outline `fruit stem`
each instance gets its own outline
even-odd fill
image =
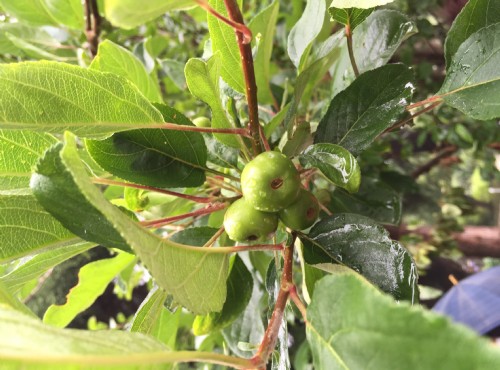
[[[117,181],[108,179],[100,178],[92,178],[92,182],[96,184],[109,185],[134,188],[137,189],[141,189],[155,192],[163,194],[170,195],[188,200],[199,203],[210,203],[215,199],[207,197],[201,197],[189,195],[158,188],[142,185],[131,183]]]
[[[212,246],[222,234],[224,231],[225,230],[223,226],[222,226],[203,246],[204,248],[211,247],[213,247]]]
[[[237,40],[242,62],[242,66],[246,87],[245,92],[248,105],[249,117],[249,128],[252,134],[253,139],[252,146],[255,155],[259,154],[262,150],[262,146],[256,144],[260,143],[267,152],[271,149],[259,122],[258,109],[257,88],[253,60],[251,44],[245,40],[245,35],[237,30],[236,29]],[[224,0],[225,5],[230,19],[244,26],[243,16],[235,0]]]
[[[293,260],[294,245],[297,236],[293,234],[291,245],[283,249],[283,253],[284,265],[281,278],[280,289],[274,308],[262,341],[256,354],[251,358],[251,362],[258,368],[264,368],[264,366],[268,361],[269,357],[274,350],[285,311],[286,305],[290,296],[290,290],[294,286],[292,278]]]
[[[305,305],[299,296],[295,285],[294,285],[290,287],[289,292],[291,300],[292,300],[300,312],[305,322],[307,323],[307,310]]]
[[[345,27],[345,34],[347,41],[348,52],[350,60],[355,76],[357,77],[360,75],[359,70],[356,63],[354,55],[353,46],[352,31],[350,25],[351,24],[346,24]]]
[[[141,225],[147,227],[155,228],[190,217],[194,217],[209,214],[223,209],[228,205],[225,203],[214,203],[216,204],[211,204],[204,208],[191,212],[179,215],[153,220],[144,221],[140,222]]]

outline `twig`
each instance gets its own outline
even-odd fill
[[[224,203],[219,203],[215,204],[212,204],[202,209],[187,213],[176,216],[173,216],[154,220],[144,221],[140,222],[140,224],[146,227],[156,228],[174,222],[181,220],[186,218],[199,216],[209,214],[225,208],[228,205]]]
[[[421,175],[430,171],[434,166],[438,165],[441,160],[449,156],[450,156],[458,150],[458,147],[454,146],[455,145],[451,145],[447,147],[446,147],[438,154],[433,158],[426,163],[415,170],[411,173],[411,177],[414,179],[418,178]]]
[[[244,37],[243,43],[248,44],[252,41],[252,33],[250,29],[245,25],[241,23],[235,22],[233,20],[229,19],[218,12],[210,6],[206,0],[196,0],[199,6],[223,22],[227,24],[237,31],[241,33]]]
[[[296,237],[295,234],[289,247],[285,248],[283,251],[284,265],[281,280],[280,288],[273,312],[270,319],[262,341],[255,356],[250,361],[258,368],[263,368],[267,362],[271,353],[274,349],[278,337],[279,331],[284,314],[287,302],[290,295],[290,289],[294,286],[292,278],[293,258],[294,245]]]
[[[100,178],[93,178],[92,182],[96,184],[111,185],[141,189],[155,192],[163,194],[170,195],[181,198],[193,201],[199,203],[210,203],[214,201],[214,198],[205,197],[201,197],[180,193],[158,188],[142,185],[131,183],[122,182],[108,179]]]
[[[350,60],[355,76],[358,77],[360,73],[355,60],[353,48],[352,30],[349,24],[346,24],[345,29],[345,33],[347,40],[348,53],[349,55]]]
[[[211,247],[222,234],[225,231],[224,226],[222,226],[203,246],[203,247],[208,248],[206,247]]]
[[[297,292],[296,286],[294,285],[290,287],[289,292],[291,300],[292,300],[300,312],[305,322],[307,323],[307,312],[305,304],[302,301]]]
[[[438,106],[443,102],[441,101],[437,101],[430,105],[430,106],[426,107],[415,113],[410,115],[411,116],[398,122],[384,131],[384,133],[394,131],[394,130],[403,126],[407,123],[411,121],[418,116],[432,110]]]
[[[252,137],[248,129],[242,128],[218,128],[202,127],[182,125],[177,124],[173,123],[162,123],[158,124],[152,124],[147,126],[147,128],[158,128],[167,130],[184,131],[206,133],[213,133],[230,134],[242,136],[251,138]]]
[[[99,41],[99,37],[101,29],[101,19],[98,8],[97,0],[85,0],[85,11],[86,27],[85,32],[88,44],[89,44],[89,50],[93,59],[97,54]]]
[[[256,155],[263,149],[258,147],[257,143],[261,143],[265,150],[269,151],[270,147],[259,121],[258,110],[257,87],[255,78],[255,74],[253,62],[252,49],[250,44],[245,42],[245,36],[240,32],[236,31],[237,39],[241,57],[246,89],[245,90],[249,113],[249,127],[252,134],[253,140],[252,146]],[[244,25],[244,21],[236,0],[224,0],[225,5],[230,19],[240,24]]]
[[[408,105],[405,109],[408,110],[408,111],[421,106],[439,101],[442,101],[442,97],[438,95],[434,95],[436,96],[432,96],[424,100]]]
[[[319,205],[322,210],[329,216],[332,216],[333,214],[327,207],[320,202],[319,201]]]

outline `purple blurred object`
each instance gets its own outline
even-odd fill
[[[462,280],[445,294],[436,304],[433,308],[434,311],[438,312],[450,317],[455,321],[466,325],[480,334],[484,334],[500,325],[500,265],[475,274]]]

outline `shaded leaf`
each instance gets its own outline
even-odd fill
[[[155,187],[192,187],[201,185],[205,180],[205,167],[207,155],[204,139],[200,133],[171,130],[153,129],[144,129],[117,133],[103,141],[93,140],[87,140],[86,145],[88,152],[92,157],[103,169],[125,180]],[[162,105],[154,105],[163,114],[163,118],[166,122],[192,126],[192,122],[181,113],[172,108]]]
[[[452,59],[462,43],[466,41],[472,34],[483,28],[498,22],[500,22],[500,1],[496,0],[469,0],[455,19],[447,34],[444,47],[445,47],[445,55],[447,67],[448,69],[451,65]]]
[[[133,53],[109,40],[105,40],[99,44],[98,51],[89,68],[104,72],[110,72],[126,78],[136,86],[144,95],[149,100],[153,102],[162,102],[162,98],[158,87],[149,75],[144,66],[134,55]]]
[[[160,363],[167,363],[176,361],[175,352],[167,352],[165,346],[145,335],[115,330],[88,331],[56,328],[45,325],[40,321],[1,305],[0,306],[0,358],[2,362],[2,368],[7,370],[20,368],[38,370],[68,369],[74,367],[81,369],[106,370],[113,366],[126,370],[140,370],[159,369]]]
[[[333,20],[350,27],[351,31],[353,30],[360,24],[373,12],[374,8],[366,9],[361,9],[352,7],[350,8],[329,8],[329,12]]]
[[[337,263],[342,264],[360,273],[384,291],[391,294],[398,300],[408,300],[412,302],[418,302],[417,271],[416,266],[410,254],[399,242],[391,240],[387,231],[372,220],[364,216],[352,214],[339,214],[323,219],[314,225],[309,234],[303,237],[305,262],[314,265],[326,263]]]
[[[272,52],[277,19],[279,14],[279,1],[275,0],[267,7],[250,20],[248,25],[254,36],[259,38],[257,54],[254,60],[255,75],[257,86],[258,101],[262,104],[271,104],[274,100],[270,87],[270,60]]]
[[[448,319],[419,307],[411,307],[405,303],[397,303],[381,293],[358,275],[351,272],[346,272],[328,276],[318,282],[307,312],[308,323],[306,328],[308,341],[312,350],[314,369],[386,369],[401,368],[419,370],[425,370],[437,368],[444,370],[471,369],[496,369],[500,361],[500,351],[485,340],[463,326],[455,325]]]
[[[74,229],[88,240],[98,242],[106,246],[131,247],[142,260],[160,287],[171,293],[176,301],[195,313],[200,314],[221,310],[226,297],[226,280],[228,275],[227,254],[219,253],[218,248],[201,248],[183,245],[163,239],[140,226],[106,200],[99,190],[91,182],[86,173],[84,165],[78,156],[74,137],[69,133],[65,135],[66,144],[62,147],[58,145],[48,153],[38,166],[37,171],[32,180],[32,187],[37,197],[47,209],[67,227]]]
[[[82,240],[74,235],[65,228],[53,217],[43,209],[43,208],[31,194],[6,194],[0,192],[0,261],[12,259],[16,258],[45,249],[54,249],[76,244]]]
[[[315,138],[315,143],[331,143],[340,145],[356,155],[361,152],[373,142],[375,138],[395,123],[404,112],[412,93],[412,83],[413,75],[409,68],[401,64],[391,64],[363,73],[345,90],[334,97],[325,115],[320,121]]]
[[[288,157],[294,157],[305,149],[312,144],[311,126],[309,122],[304,121],[297,124],[290,137],[287,135],[283,135],[279,147],[281,148],[281,152]]]
[[[227,168],[237,168],[238,157],[239,153],[238,149],[229,147],[214,139],[212,135],[204,135],[205,143],[207,147],[208,161],[220,166]]]
[[[241,93],[245,93],[245,85],[239,49],[234,29],[211,14],[207,14],[207,20],[213,54],[220,53],[221,62],[220,67],[220,75],[227,84],[236,91]],[[209,0],[209,4],[221,15],[229,17],[223,0]],[[241,0],[238,1],[241,9]]]
[[[331,204],[333,213],[354,213],[363,215],[371,218],[380,223],[398,225],[401,219],[402,209],[402,194],[377,178],[363,177],[358,193],[352,194],[336,189],[332,196]]]
[[[164,308],[164,303],[168,296],[166,292],[155,286],[149,293],[148,295],[141,304],[134,316],[130,331],[135,332],[139,332],[145,334],[152,334]]]
[[[14,47],[20,51],[20,55],[24,56],[25,55],[31,58],[36,59],[41,59],[57,61],[62,62],[73,61],[77,61],[76,53],[70,52],[65,55],[58,55],[63,53],[56,54],[56,50],[48,50],[48,48],[43,48],[35,44],[29,42],[23,39],[11,34],[7,32],[4,35],[10,42]],[[59,50],[62,51],[69,51],[67,50]]]
[[[479,120],[486,120],[500,117],[500,70],[499,66],[500,62],[500,23],[496,23],[480,30],[470,36],[458,49],[454,56],[448,69],[446,78],[438,94],[442,96],[446,103],[472,117]]]
[[[49,134],[37,133],[26,131],[22,131],[0,130],[0,190],[11,190],[23,188],[28,188],[32,170],[36,162],[46,149],[53,145],[57,140]]]
[[[211,122],[213,128],[232,128],[233,126],[229,120],[223,107],[220,95],[219,84],[220,74],[219,74],[222,63],[219,54],[215,54],[206,62],[200,59],[193,58],[188,60],[185,67],[186,82],[191,94],[209,105],[212,112],[212,118]],[[233,135],[223,134],[214,134],[215,138],[225,144],[234,147],[240,147],[239,141]]]
[[[0,281],[14,294],[18,292],[25,284],[33,280],[37,279],[52,268],[65,261],[95,246],[95,243],[80,241],[70,245],[52,249],[48,251],[39,253],[30,259],[24,258],[22,263],[16,265],[15,269],[5,275],[0,277]]]
[[[130,29],[152,20],[169,11],[188,8],[196,5],[195,0],[149,0],[146,2],[142,2],[134,0],[104,0],[104,9],[105,17],[114,25],[126,29]]]
[[[227,298],[221,312],[213,313],[203,316],[197,316],[193,324],[193,331],[195,335],[200,335],[207,334],[213,331],[221,329],[228,326],[244,311],[250,300],[252,294],[253,282],[253,277],[239,256],[236,254],[227,282]]]
[[[357,192],[361,181],[361,172],[358,164],[354,156],[345,149],[340,146],[333,144],[316,144],[308,147],[299,157],[301,165],[307,168],[318,168],[332,183],[353,193]]]
[[[90,70],[63,63],[41,61],[0,65],[0,123],[4,129],[20,129],[58,133],[69,130],[81,136],[90,137],[102,136],[113,132],[136,128],[162,122],[161,115],[130,82],[121,77],[108,73]]]
[[[310,51],[311,43],[321,31],[326,10],[326,5],[325,0],[308,0],[301,17],[291,30],[288,36],[287,47],[288,54],[291,60],[297,69],[301,69],[303,60]]]
[[[44,323],[59,327],[65,327],[80,313],[91,306],[99,296],[103,294],[106,288],[109,284],[117,275],[134,261],[135,256],[127,253],[121,253],[114,257],[91,262],[82,267],[78,274],[78,284],[72,288],[66,297],[66,302],[62,305],[52,304],[46,311],[43,318]]]

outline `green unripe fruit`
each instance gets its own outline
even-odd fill
[[[319,214],[320,207],[317,199],[312,193],[304,189],[301,189],[298,196],[297,200],[289,206],[279,212],[279,216],[282,222],[288,227],[293,230],[301,230],[306,229],[313,225]]]
[[[260,154],[246,165],[241,175],[241,181],[242,193],[249,203],[256,209],[267,212],[276,212],[288,206],[295,201],[300,189],[300,177],[298,172],[291,160],[281,153],[273,151],[268,151]]]
[[[204,117],[198,117],[194,119],[193,119],[192,123],[193,122],[195,126],[204,128],[211,127],[211,122],[208,118]]]
[[[248,242],[255,241],[260,242],[268,239],[270,235],[276,231],[278,224],[278,215],[273,213],[268,213],[260,211],[251,206],[244,198],[241,198],[234,202],[226,211],[223,224],[226,232],[232,241],[243,242]]]

